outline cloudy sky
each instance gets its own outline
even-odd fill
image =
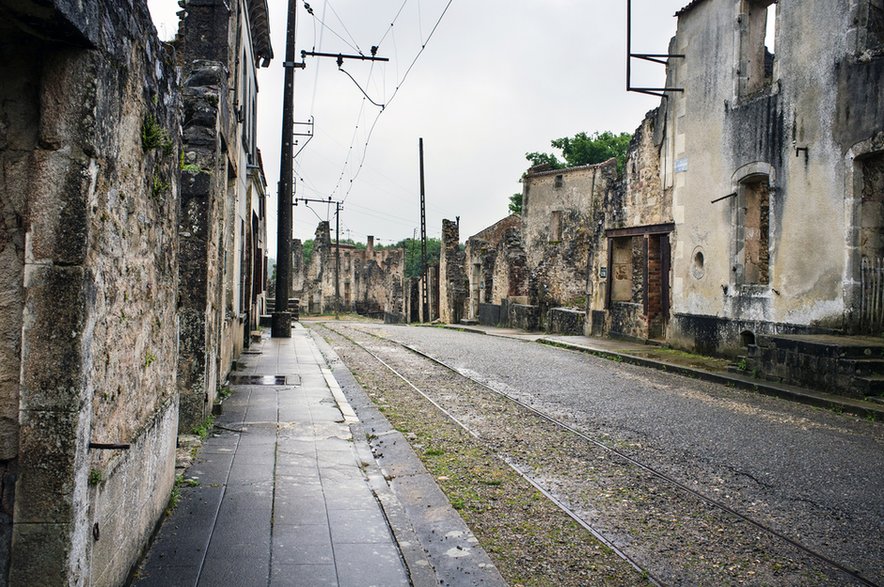
[[[296,72],[295,101],[296,121],[315,120],[315,136],[296,159],[297,197],[343,200],[342,237],[364,242],[369,233],[385,244],[411,236],[420,227],[418,138],[424,138],[428,236],[440,236],[442,219],[460,217],[462,240],[506,216],[509,196],[522,190],[518,180],[527,167],[526,151],[551,151],[550,140],[584,131],[634,131],[645,112],[659,104],[657,98],[625,92],[626,0],[308,0],[314,16],[308,14],[303,0],[298,1],[297,50],[369,54],[373,45],[389,64],[346,60],[344,68],[356,81],[339,71],[334,59],[306,57],[307,68]],[[259,73],[259,139],[270,193],[269,214],[275,216],[287,0],[269,0],[275,60]],[[673,14],[689,0],[633,0],[633,52],[664,53],[675,30]],[[295,208],[295,238],[312,238],[318,219],[334,218],[325,205]],[[176,30],[176,0],[148,0],[161,38],[170,39]],[[633,84],[662,85],[663,66],[634,64]],[[271,225],[271,256],[275,256],[276,227]]]

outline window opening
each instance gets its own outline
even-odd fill
[[[769,222],[770,208],[769,204],[770,196],[770,188],[768,179],[765,175],[763,178],[750,180],[742,185],[743,205],[738,211],[741,217],[737,228],[742,230],[740,258],[737,265],[742,267],[742,277],[741,282],[745,284],[759,284],[764,285],[769,283],[769,242],[770,226]]]
[[[771,83],[773,78],[773,71],[776,31],[776,3],[771,0],[744,0],[741,22],[742,29],[741,38],[740,81],[740,94],[744,96],[754,94]]]
[[[554,211],[551,213],[550,224],[550,231],[549,242],[561,242],[562,215],[562,211]]]

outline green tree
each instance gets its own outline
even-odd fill
[[[522,210],[523,193],[515,193],[509,198],[509,202],[508,209],[511,214],[521,214]]]
[[[578,133],[572,137],[565,137],[552,140],[551,146],[562,151],[563,163],[554,154],[534,153],[527,153],[526,158],[534,165],[548,163],[555,169],[601,163],[613,157],[617,160],[618,171],[622,172],[625,166],[628,149],[632,136],[629,132],[616,134],[608,131],[594,133],[590,135],[585,132]]]
[[[302,250],[304,262],[304,266],[309,266],[310,261],[314,247],[314,239],[309,239],[302,242]]]
[[[552,169],[561,169],[565,167],[565,164],[558,159],[554,154],[535,152],[530,152],[525,155],[529,162],[531,162],[531,167],[534,167],[542,165],[547,165]]]
[[[406,238],[394,244],[392,248],[400,248],[404,249],[406,262],[405,269],[405,277],[410,278],[416,278],[421,276],[421,243],[419,239]],[[440,256],[441,246],[441,240],[434,238],[427,238],[427,259],[429,265],[438,264]]]

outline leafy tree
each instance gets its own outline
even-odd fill
[[[304,263],[305,267],[309,265],[312,254],[314,247],[314,239],[309,239],[302,242],[302,248]]]
[[[522,210],[523,193],[515,193],[509,198],[509,202],[508,209],[511,214],[521,214]]]
[[[405,278],[416,278],[421,276],[421,243],[419,239],[406,238],[394,244],[392,248],[404,248],[406,261],[405,272]],[[434,238],[427,238],[427,261],[429,265],[438,264],[440,258],[441,244],[441,240]]]
[[[565,137],[552,140],[551,146],[562,151],[564,163],[560,161],[554,154],[536,153],[527,153],[526,157],[533,165],[548,163],[555,169],[601,163],[613,157],[617,159],[617,166],[620,173],[624,169],[629,145],[633,135],[629,133],[614,134],[610,130],[589,135],[585,132],[578,133],[572,137]]]
[[[534,167],[542,165],[548,165],[552,169],[561,169],[565,167],[565,164],[558,159],[554,154],[535,152],[526,153],[526,157],[531,163],[531,167]]]

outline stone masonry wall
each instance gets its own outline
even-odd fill
[[[0,27],[0,51],[6,80],[0,102],[0,200],[3,209],[0,249],[12,270],[4,279],[1,309],[6,326],[22,334],[0,340],[3,356],[0,378],[0,473],[5,473],[0,530],[2,580],[11,585],[122,584],[163,509],[174,479],[175,424],[177,420],[176,331],[178,172],[176,76],[171,52],[158,41],[143,2],[95,2],[86,7],[68,0],[55,0],[43,8],[44,22],[30,13],[28,30],[41,30],[39,39],[15,27],[8,17]],[[128,451],[90,448],[93,443],[128,443]],[[14,497],[10,496],[10,474],[18,473]],[[8,526],[9,509],[13,520],[10,550]],[[17,367],[21,377],[13,379],[9,366]]]
[[[459,245],[459,228],[457,223],[443,218],[442,225],[442,243],[440,255],[440,276],[439,287],[440,309],[440,320],[445,323],[457,323],[467,315],[468,283],[465,267],[465,256]]]
[[[529,271],[529,303],[540,306],[542,317],[550,307],[572,307],[586,309],[588,270],[600,253],[599,235],[604,227],[606,203],[618,188],[616,161],[612,159],[604,163],[562,170],[527,173],[523,179],[523,237]]]
[[[180,292],[179,296],[180,348],[178,363],[178,386],[181,406],[179,426],[182,431],[189,431],[208,415],[210,407],[208,393],[218,385],[217,353],[220,273],[219,246],[221,228],[216,220],[221,216],[226,192],[226,158],[218,157],[221,141],[220,112],[225,106],[226,71],[223,65],[214,61],[196,60],[185,69],[182,95],[184,106],[184,161],[186,166],[182,173],[182,188],[180,222]]]

